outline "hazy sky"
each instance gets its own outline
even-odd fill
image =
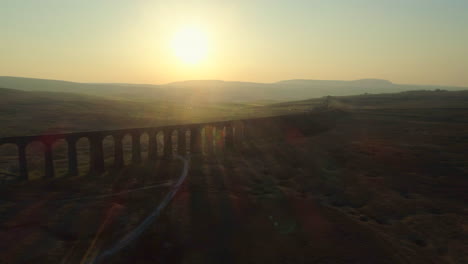
[[[267,82],[296,78],[317,79],[336,79],[383,78],[399,83],[439,84],[468,86],[468,0],[281,0],[255,0],[215,1],[201,0],[195,1],[103,0],[0,0],[0,75],[19,76],[93,82],[161,83],[190,79],[216,79]],[[198,64],[187,64],[178,59],[171,44],[174,34],[186,26],[195,26],[205,33],[208,45],[205,58]]]

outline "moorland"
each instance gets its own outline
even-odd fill
[[[23,89],[3,85],[0,109],[3,136],[82,131],[235,119],[296,113],[330,113],[327,129],[312,133],[308,133],[317,123],[304,120],[292,135],[279,139],[268,134],[244,143],[235,151],[221,151],[213,155],[192,156],[188,179],[168,208],[137,242],[111,258],[108,263],[324,263],[466,263],[468,259],[468,194],[468,90],[427,87],[401,91],[378,90],[378,85],[393,86],[386,82],[378,82],[353,93],[321,94],[317,97],[285,98],[279,97],[205,101],[203,96],[187,96],[183,98],[159,100],[126,96],[116,97],[78,92]],[[100,176],[86,176],[88,159],[84,158],[88,148],[87,141],[80,144],[82,176],[63,177],[66,160],[64,145],[56,144],[57,179],[41,179],[43,159],[39,146],[31,146],[29,157],[35,180],[24,183],[10,183],[1,185],[0,258],[10,263],[80,263],[91,247],[94,253],[107,248],[144,219],[167,190],[161,189],[114,196],[108,199],[66,200],[71,197],[87,197],[165,182],[177,176],[181,168],[179,162],[159,160],[155,163],[130,164],[130,138],[124,144],[128,166],[121,170],[111,170],[113,141],[105,141],[105,154],[108,171]],[[12,175],[17,171],[15,149],[10,146],[2,146],[2,171]],[[147,139],[143,139],[143,156],[147,157]],[[102,224],[110,215],[112,219],[102,231]]]

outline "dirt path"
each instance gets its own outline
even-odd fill
[[[464,123],[442,124],[414,119],[385,118],[366,113],[357,115],[341,121],[334,129],[312,137],[306,137],[296,133],[283,141],[267,140],[245,145],[234,152],[193,156],[187,180],[174,199],[153,226],[140,239],[103,263],[461,263],[466,263],[467,234],[466,193],[467,184],[466,135],[468,128]],[[159,161],[155,164],[132,167],[111,177],[107,175],[91,180],[81,178],[40,183],[35,186],[22,186],[1,195],[0,218],[0,263],[79,263],[106,249],[140,223],[160,200],[164,192],[158,189],[124,195],[94,202],[76,202],[50,207],[48,201],[61,198],[66,194],[94,195],[104,192],[114,192],[147,185],[179,175],[180,166],[177,162]]]
[[[128,263],[134,261],[141,263],[396,263],[386,244],[370,232],[347,218],[337,211],[325,208],[310,197],[303,197],[293,190],[273,184],[271,178],[266,175],[258,175],[261,170],[250,166],[249,161],[238,155],[208,158],[198,156],[193,159],[188,181],[169,208],[166,216],[138,242],[127,251],[114,257],[109,263]],[[261,191],[257,189],[259,184],[269,185],[268,189]]]

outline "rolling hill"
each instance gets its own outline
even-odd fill
[[[82,83],[53,80],[0,76],[0,87],[30,91],[69,92],[90,95],[102,96],[113,99],[122,99],[140,101],[167,101],[184,103],[231,102],[280,101],[297,100],[327,96],[342,96],[366,94],[392,93],[415,90],[433,90],[437,89],[454,91],[468,89],[468,87],[432,86],[395,84],[387,80],[373,79],[366,79],[350,81],[316,80],[287,80],[274,83],[235,82],[215,80],[199,80],[176,82],[162,85],[144,84],[134,84]]]
[[[60,92],[26,91],[4,88],[0,88],[0,137],[50,133],[70,132],[135,127],[146,127],[166,124],[199,122],[213,120],[232,119],[241,113],[248,113],[251,106],[240,104],[208,104],[176,103],[168,101],[135,101],[109,98],[83,94]]]

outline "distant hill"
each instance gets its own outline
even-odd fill
[[[74,93],[81,94],[102,96],[119,99],[140,99],[149,96],[153,96],[152,93],[163,95],[164,91],[159,89],[157,85],[145,85],[123,84],[90,83],[85,83],[71,82],[58,80],[40,79],[4,76],[0,76],[0,87],[29,91],[37,91],[60,92]]]
[[[275,84],[297,85],[306,86],[310,86],[339,87],[352,85],[355,86],[372,86],[377,87],[390,86],[394,84],[388,80],[376,79],[364,79],[348,81],[326,80],[314,80],[300,79],[295,80],[290,80],[280,81]]]
[[[468,109],[468,90],[458,91],[430,90],[417,90],[415,91],[408,91],[397,93],[369,94],[349,96],[334,96],[328,98],[328,103],[331,108],[352,109],[435,109],[439,108],[450,109]],[[268,105],[267,107],[271,109],[284,109],[305,110],[324,106],[326,98],[311,99],[278,103]]]
[[[33,91],[25,91],[6,88],[0,88],[0,137],[26,135],[112,129],[156,126],[165,124],[186,123],[228,119],[235,119],[237,115],[245,113],[249,114],[250,105],[228,103],[216,104],[177,103],[157,100],[147,101],[137,101],[113,99],[84,94],[61,92]]]
[[[154,126],[166,124],[201,122],[216,120],[225,120],[274,115],[306,111],[323,107],[326,98],[319,98],[278,103],[271,101],[259,101],[248,103],[201,103],[197,99],[174,102],[154,99],[150,101],[135,101],[96,96],[92,95],[61,92],[31,91],[24,91],[0,87],[0,137],[8,136],[93,130]],[[374,94],[347,96],[333,96],[328,100],[331,107],[345,109],[379,109],[386,108],[397,109],[418,108],[422,109],[449,108],[468,108],[468,91],[411,91],[388,94]],[[174,90],[184,91],[186,85],[196,85],[192,88],[187,91],[197,91],[201,81],[178,84],[171,84]],[[205,85],[207,91],[200,92],[195,98],[203,97],[202,93],[207,93],[214,88]],[[250,83],[244,83],[243,88],[249,87]],[[229,87],[223,90],[229,92]]]
[[[241,102],[264,101],[287,101],[321,97],[329,95],[334,96],[343,96],[365,94],[393,93],[398,92],[424,89],[429,90],[441,89],[454,91],[468,89],[468,87],[462,87],[395,84],[387,80],[373,79],[367,79],[348,81],[320,80],[288,80],[272,83],[237,82],[214,80],[197,80],[177,82],[162,85],[140,84],[81,83],[42,79],[0,76],[0,87],[30,91],[69,92],[81,94],[102,96],[113,99],[123,99],[135,101],[151,101],[155,100],[162,101],[201,103],[210,102]]]
[[[74,131],[93,130],[93,128],[109,129],[119,127],[124,127],[133,126],[142,118],[137,115],[142,107],[132,102],[111,100],[93,96],[80,94],[36,91],[31,92],[0,88],[0,125],[1,127],[0,136],[22,135]]]

